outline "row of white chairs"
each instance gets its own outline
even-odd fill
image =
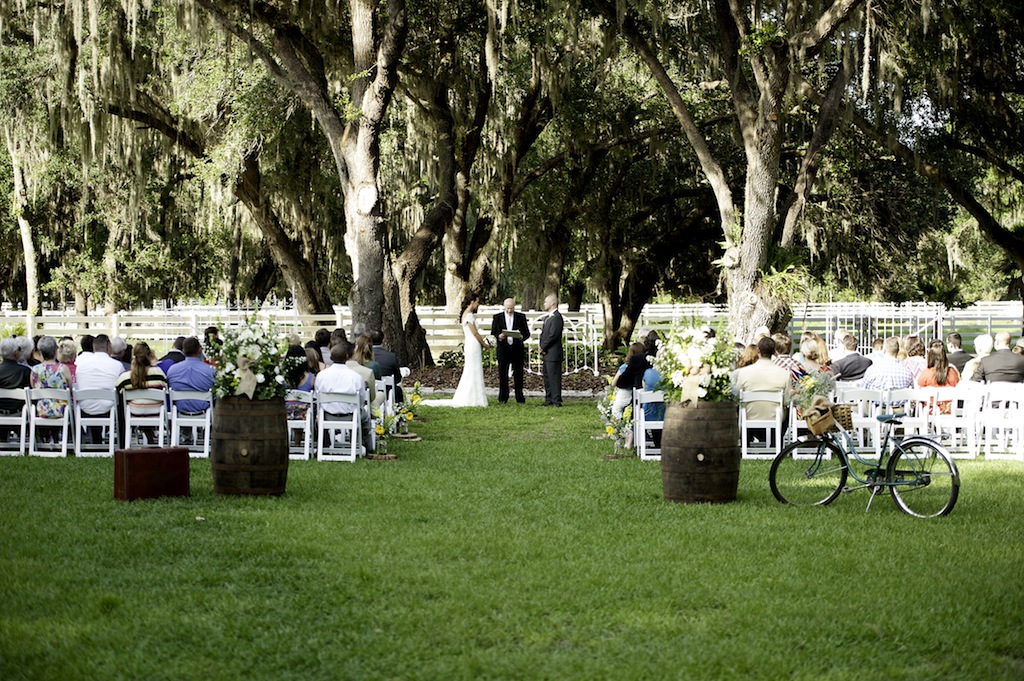
[[[215,405],[212,392],[152,389],[123,391],[123,411],[113,407],[104,415],[90,415],[82,409],[82,402],[99,401],[119,404],[116,390],[69,390],[24,388],[20,389],[0,389],[0,399],[16,400],[21,406],[12,414],[0,414],[0,432],[16,432],[16,441],[0,442],[0,455],[22,455],[66,457],[71,446],[78,457],[112,456],[121,439],[119,424],[123,424],[128,441],[159,446],[187,446],[192,457],[209,458],[214,407],[195,414],[178,409],[183,400],[202,401]],[[365,397],[336,393],[289,391],[285,399],[307,405],[304,418],[287,421],[290,458],[309,460],[313,451],[313,438],[317,437],[315,450],[317,459],[332,461],[354,461],[367,451],[361,437],[361,410],[370,410]],[[68,404],[59,418],[46,418],[38,415],[35,406],[40,399],[60,400]],[[375,385],[387,395],[381,407],[384,414],[395,414],[395,378],[386,377]],[[146,415],[134,414],[128,406],[128,401],[146,400],[160,405],[157,413]],[[338,418],[327,411],[326,405],[340,402],[354,405],[353,414]],[[142,428],[153,429],[154,440],[150,442]],[[192,434],[188,443],[182,438],[183,432]],[[98,441],[88,442],[90,432]],[[371,426],[371,449],[374,435]]]
[[[839,386],[833,398],[834,403],[851,405],[852,434],[858,446],[881,452],[883,432],[877,416],[898,411],[904,414],[899,427],[901,434],[918,433],[938,437],[957,458],[974,458],[981,454],[993,459],[1004,458],[1024,461],[1024,385],[1012,383],[991,383],[965,382],[955,387],[912,388],[886,391],[870,390],[854,386]],[[740,408],[741,453],[744,458],[774,458],[786,443],[792,441],[806,430],[806,422],[799,418],[794,406],[790,404],[788,424],[783,430],[784,406],[782,392],[743,392],[740,396],[741,404],[754,401],[776,403],[773,419],[755,420],[747,418],[744,408]]]
[[[120,440],[119,423],[123,423],[131,441],[145,439],[140,429],[149,426],[158,430],[157,442],[149,443],[164,446],[169,438],[171,446],[180,446],[182,430],[203,428],[203,435],[209,432],[211,415],[210,409],[198,414],[185,413],[177,408],[181,400],[199,400],[212,403],[212,392],[153,389],[124,391],[125,400],[147,400],[159,404],[159,413],[151,415],[134,414],[127,407],[122,414],[117,408],[119,394],[113,389],[81,389],[25,388],[21,389],[0,389],[0,398],[20,403],[14,414],[0,414],[0,431],[17,434],[17,448],[12,441],[0,442],[0,455],[28,455],[50,457],[66,457],[71,447],[77,457],[112,456]],[[37,414],[36,405],[41,400],[63,401],[65,407],[59,417],[44,417]],[[97,402],[114,405],[104,414],[88,414],[81,405]],[[190,449],[194,456],[209,456],[209,437],[201,446],[193,445]]]

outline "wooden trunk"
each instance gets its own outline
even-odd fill
[[[183,447],[166,448],[151,447],[147,448],[125,449],[116,450],[114,454],[114,499],[130,500],[171,496],[190,496],[189,462],[188,449]]]
[[[701,502],[722,503],[735,500],[737,496],[741,456],[739,440],[738,407],[734,402],[697,402],[686,406],[676,403],[668,403],[664,420],[661,461],[664,496],[667,501],[692,503]]]
[[[215,494],[258,495],[282,495],[285,491],[289,461],[288,436],[284,399],[252,400],[242,397],[227,397],[217,402],[214,413],[211,456]]]

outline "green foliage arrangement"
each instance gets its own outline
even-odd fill
[[[464,366],[464,352],[457,350],[450,350],[442,353],[438,359],[438,365],[443,367],[452,368],[460,367]]]
[[[661,388],[665,393],[666,400],[684,403],[694,401],[723,402],[733,400],[729,378],[733,360],[733,349],[727,334],[720,329],[716,336],[708,328],[689,327],[672,331],[667,338],[658,341],[658,353],[652,360],[653,366],[662,376]]]

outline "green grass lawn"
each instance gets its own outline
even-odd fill
[[[726,505],[679,505],[663,502],[659,463],[604,459],[611,442],[591,439],[600,431],[593,402],[571,402],[563,409],[545,409],[534,399],[524,406],[495,404],[487,409],[423,408],[427,422],[414,424],[423,441],[392,443],[400,461],[344,463],[292,462],[286,495],[280,498],[214,497],[208,461],[192,461],[191,498],[122,502],[112,500],[112,460],[0,459],[0,680],[19,679],[781,679],[1024,679],[1024,464],[960,461],[963,482],[958,505],[949,517],[922,521],[900,513],[889,498],[878,498],[865,515],[866,493],[841,496],[830,508],[797,509],[777,504],[767,485],[768,462],[743,462],[738,502]]]

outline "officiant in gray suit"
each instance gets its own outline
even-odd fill
[[[558,297],[554,294],[550,294],[545,299],[544,308],[549,314],[543,324],[539,340],[539,348],[542,356],[545,393],[544,406],[562,407],[561,383],[563,359],[562,339],[563,331],[563,319],[558,310]]]

